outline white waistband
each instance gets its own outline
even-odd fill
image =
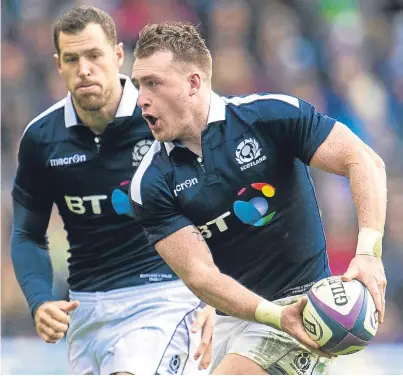
[[[141,296],[155,292],[176,289],[182,289],[186,290],[190,292],[181,280],[174,280],[176,281],[161,282],[152,284],[148,284],[117,289],[112,290],[104,292],[103,291],[95,292],[86,292],[74,291],[70,290],[69,293],[70,300],[78,300],[82,303],[92,303],[97,301],[125,299],[125,298],[132,297],[130,298]]]

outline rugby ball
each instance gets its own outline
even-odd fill
[[[378,326],[378,316],[373,299],[367,288],[363,284],[357,280],[353,280],[349,282],[343,282],[340,276],[334,276],[320,280],[312,286],[308,293],[308,301],[303,311],[303,324],[305,329],[311,338],[320,345],[321,349],[331,354],[338,355],[347,355],[361,350],[369,344],[376,334]]]

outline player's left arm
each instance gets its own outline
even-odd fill
[[[352,260],[346,272],[343,276],[343,280],[348,281],[354,278],[360,280],[369,290],[374,299],[379,316],[380,323],[384,322],[385,302],[385,291],[387,282],[381,257],[382,253],[382,240],[385,222],[387,193],[385,166],[383,160],[367,145],[363,142],[344,125],[337,121],[326,139],[318,148],[310,161],[310,165],[325,171],[347,177],[350,181],[353,200],[357,211],[359,231],[356,255]]]

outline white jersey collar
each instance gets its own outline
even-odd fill
[[[134,112],[137,103],[138,95],[138,90],[134,86],[128,76],[121,74],[119,74],[120,79],[123,84],[123,92],[121,98],[115,118],[125,117],[132,116]],[[65,124],[67,128],[77,125],[81,125],[78,121],[77,115],[74,107],[72,99],[71,92],[68,92],[64,109],[65,113]]]
[[[211,94],[210,104],[207,125],[216,122],[225,120],[226,110],[226,104],[222,97],[212,91]],[[175,147],[175,142],[165,142],[164,145],[169,156],[171,152]]]

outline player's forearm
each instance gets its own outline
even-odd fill
[[[34,314],[39,305],[46,301],[52,300],[52,291],[53,275],[50,257],[45,245],[46,244],[43,228],[46,228],[49,220],[46,214],[40,214],[31,212],[27,210],[14,200],[13,204],[14,208],[14,217],[13,228],[11,238],[11,255],[15,273],[18,282],[25,296],[32,314]]]
[[[364,151],[358,152],[351,160],[348,165],[348,175],[350,182],[353,200],[355,204],[358,218],[359,228],[370,228],[379,231],[382,235],[384,230],[386,211],[387,192],[386,179],[386,174],[384,164],[381,158],[368,147]]]
[[[227,314],[244,320],[260,322],[280,328],[281,307],[265,300],[243,286],[235,280],[221,272],[214,263],[211,253],[204,239],[197,228],[193,226],[186,226],[156,243],[155,248],[175,272],[194,293],[204,302]]]
[[[246,288],[236,281],[227,275],[221,273],[216,267],[210,268],[200,267],[192,272],[184,281],[188,286],[201,300],[222,312],[245,320],[252,321],[256,320],[255,315],[256,309],[262,298]]]
[[[228,276],[221,273],[215,264],[209,249],[203,237],[195,226],[186,226],[156,243],[155,248],[174,271],[191,290],[203,301],[207,304],[214,307],[223,312],[246,320],[254,320],[256,308],[258,304],[262,299]]]
[[[276,328],[281,329],[281,315],[283,308],[273,303],[266,300],[252,292],[230,277],[221,273],[215,266],[215,269],[204,272],[198,267],[192,278],[188,278],[186,283],[189,287],[197,296],[208,304],[229,315],[245,320],[259,322]]]

